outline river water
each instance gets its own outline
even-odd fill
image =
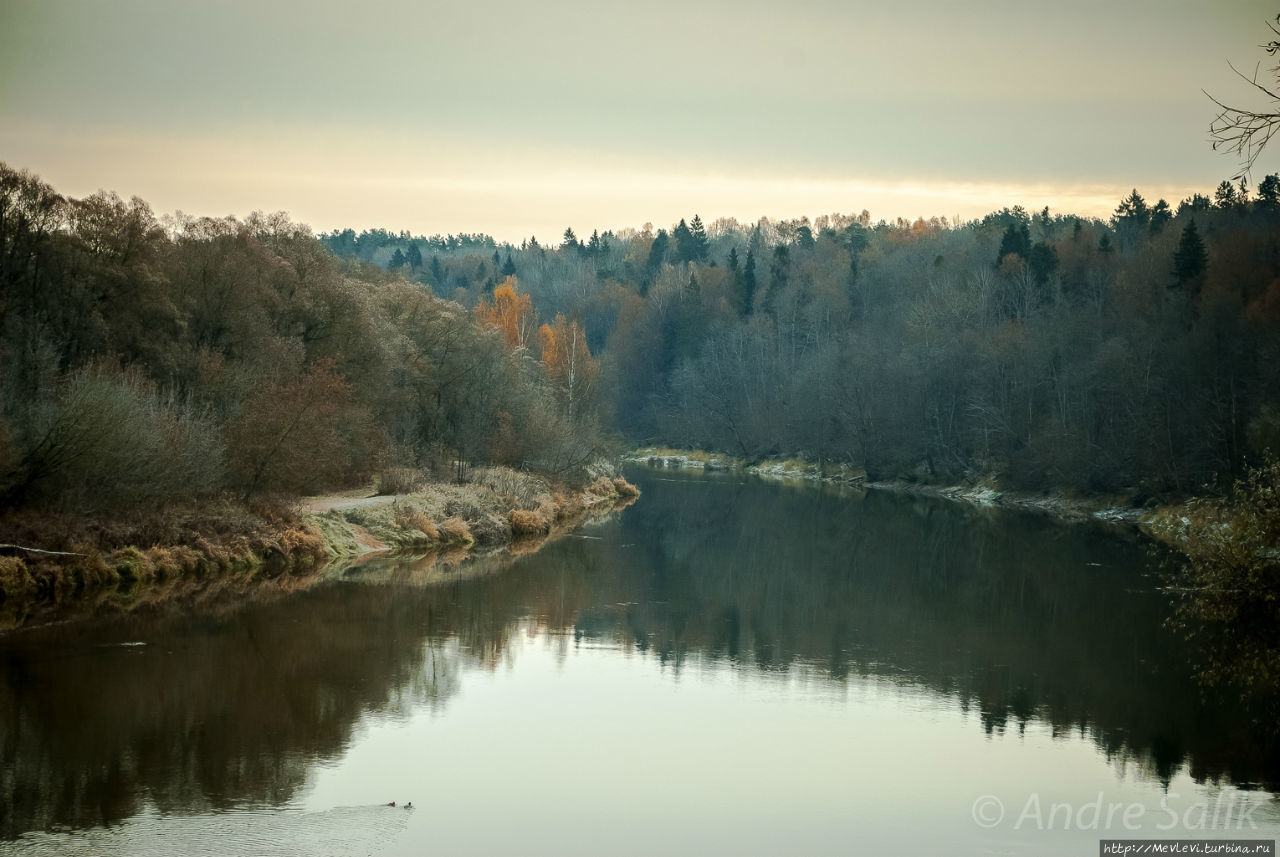
[[[1163,627],[1170,609],[1144,545],[1133,535],[918,498],[637,469],[641,500],[531,554],[452,564],[378,560],[290,592],[268,587],[259,598],[205,599],[0,636],[0,854],[855,855],[1097,854],[1099,838],[1277,838],[1280,754],[1274,728],[1195,684],[1183,640]]]

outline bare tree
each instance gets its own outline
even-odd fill
[[[1268,109],[1255,110],[1228,105],[1206,92],[1205,93],[1220,111],[1209,127],[1213,150],[1233,152],[1241,158],[1240,169],[1232,178],[1242,181],[1251,171],[1257,157],[1280,128],[1280,65],[1269,70],[1277,82],[1269,86],[1259,81],[1259,63],[1250,77],[1229,64],[1238,76],[1266,97]],[[1274,37],[1260,47],[1274,58],[1280,51],[1280,14],[1275,21],[1266,23]]]

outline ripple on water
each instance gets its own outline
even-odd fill
[[[119,826],[71,832],[36,832],[25,834],[16,841],[0,842],[0,854],[29,855],[67,855],[71,857],[120,854],[141,857],[170,857],[175,854],[238,857],[261,855],[311,857],[315,855],[370,855],[385,850],[405,828],[414,812],[381,805],[340,807],[320,812],[280,810],[242,811],[195,816],[178,816],[144,813]]]

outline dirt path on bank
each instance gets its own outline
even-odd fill
[[[355,508],[373,507],[392,503],[397,501],[401,495],[368,495],[364,489],[336,494],[302,498],[301,503],[303,510],[320,514]]]

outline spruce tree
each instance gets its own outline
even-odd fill
[[[695,214],[690,226],[690,250],[692,258],[688,261],[694,261],[705,264],[709,256],[709,240],[699,215]]]
[[[1198,292],[1201,278],[1205,272],[1208,260],[1206,248],[1199,234],[1194,220],[1190,220],[1184,228],[1174,257],[1173,278],[1172,288],[1183,288],[1191,285],[1189,291]]]

